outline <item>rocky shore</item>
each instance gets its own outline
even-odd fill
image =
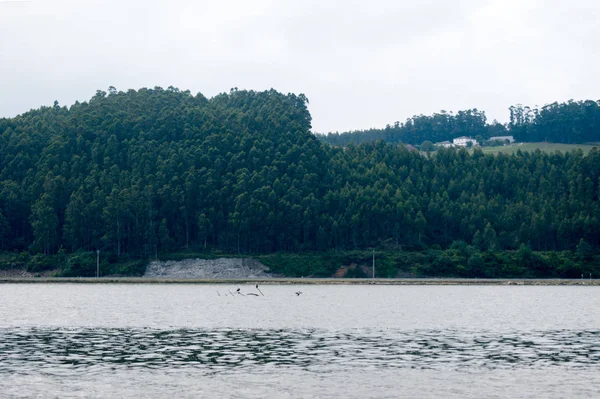
[[[180,261],[152,261],[148,266],[143,278],[192,279],[221,279],[270,278],[274,276],[268,272],[268,267],[254,259],[248,258],[220,258],[216,259],[187,259]]]

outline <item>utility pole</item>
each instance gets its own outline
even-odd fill
[[[97,267],[96,278],[99,278],[99,256],[100,250],[97,250]]]
[[[373,249],[373,256],[372,273],[372,277],[374,280],[375,276],[375,252]]]

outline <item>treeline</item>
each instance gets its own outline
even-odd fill
[[[160,253],[195,248],[245,254],[364,249],[371,247],[415,250],[437,247],[443,251],[459,240],[484,253],[525,248],[536,251],[555,250],[576,251],[579,244],[593,252],[600,246],[600,152],[559,154],[525,153],[491,155],[448,149],[427,157],[381,141],[342,148],[322,144],[311,132],[311,119],[304,95],[233,90],[210,99],[174,88],[119,91],[111,87],[108,93],[100,91],[88,102],[78,103],[68,109],[57,104],[0,121],[0,250],[51,254],[101,250],[119,258],[125,255],[147,259]],[[483,114],[473,112],[462,116],[471,129],[480,128]]]
[[[510,120],[508,128],[517,141],[528,142],[540,142],[545,141],[550,142],[572,144],[596,142],[600,142],[600,101],[589,101],[571,101],[564,103],[553,103],[545,106],[540,109],[520,106],[522,105],[510,107]]]
[[[485,112],[474,109],[459,112],[455,114],[443,111],[430,116],[419,115],[408,119],[403,123],[397,122],[382,129],[375,129],[318,135],[319,139],[329,144],[337,146],[345,146],[351,143],[358,144],[380,140],[390,143],[404,143],[418,145],[425,141],[440,142],[463,136],[476,137],[480,136],[483,141],[491,137],[511,135],[519,142],[549,142],[573,144],[581,143],[600,142],[600,101],[589,101],[570,101],[566,103],[553,103],[538,109],[520,105],[510,107],[510,122],[504,125],[497,122],[487,123]]]
[[[477,278],[597,278],[600,274],[600,254],[594,252],[585,241],[581,241],[575,251],[534,251],[523,243],[516,251],[483,251],[462,241],[456,241],[443,250],[435,245],[421,251],[400,251],[396,249],[359,250],[291,253],[278,252],[269,254],[253,254],[253,258],[268,266],[270,271],[276,275],[291,277],[320,277],[371,278],[373,271],[373,254],[376,260],[375,276],[379,278],[444,277]],[[101,252],[98,257],[96,251],[80,251],[70,254],[61,249],[57,254],[47,255],[24,252],[0,252],[0,272],[22,275],[24,271],[39,276],[82,277],[94,277],[98,271],[101,276],[144,276],[149,259],[118,258],[113,254],[107,255]],[[185,250],[160,255],[160,260],[180,260],[194,258],[210,259],[233,256],[215,251],[202,251]],[[96,260],[100,261],[98,270]]]
[[[449,140],[462,136],[469,136],[473,137],[480,136],[485,139],[494,136],[507,135],[506,127],[496,122],[488,125],[485,113],[476,109],[471,110],[460,111],[455,114],[444,111],[430,116],[420,115],[407,119],[405,123],[396,122],[392,125],[388,125],[383,129],[373,129],[341,133],[330,133],[326,135],[316,135],[319,139],[331,145],[342,146],[372,142],[382,140],[387,143],[402,143],[418,145],[425,141],[438,142]]]
[[[597,278],[600,272],[600,256],[594,255],[586,244],[579,245],[575,251],[562,251],[534,252],[524,243],[515,251],[483,251],[462,241],[455,241],[450,247],[444,250],[433,248],[421,251],[402,251],[378,250],[374,252],[376,261],[375,274],[378,278],[395,277],[438,277],[483,278]],[[287,276],[298,277],[308,276],[329,277],[338,272],[340,265],[346,265],[344,277],[368,278],[372,276],[372,251],[347,251],[305,254],[274,254],[259,256],[260,261],[270,267],[271,271]]]

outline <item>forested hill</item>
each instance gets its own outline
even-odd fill
[[[173,88],[118,92],[111,87],[108,94],[99,90],[89,102],[76,104],[69,109],[57,105],[32,111],[15,118],[0,121],[0,248],[54,252],[61,246],[69,250],[102,248],[119,253],[147,254],[205,241],[211,245],[234,246],[239,236],[265,215],[264,203],[277,192],[278,200],[307,198],[320,179],[326,170],[322,147],[310,132],[311,118],[303,95],[284,95],[274,91],[258,92],[233,90],[210,99]],[[281,205],[280,212],[288,211]]]
[[[488,123],[485,112],[474,109],[450,113],[444,111],[429,116],[421,115],[410,118],[404,123],[397,122],[382,129],[372,129],[338,133],[332,133],[317,135],[321,140],[332,145],[341,146],[383,140],[390,143],[400,142],[417,145],[425,141],[440,142],[463,136],[486,139],[495,136],[512,135],[519,142],[549,142],[573,144],[600,142],[600,101],[571,101],[564,103],[553,103],[538,109],[520,105],[509,107],[510,121],[506,126],[496,122]]]
[[[431,157],[379,142],[341,149],[323,144],[310,133],[311,119],[304,95],[233,90],[210,99],[171,88],[118,92],[112,88],[106,93],[99,91],[90,101],[66,107],[44,107],[11,119],[0,119],[0,250],[48,253],[100,249],[114,254],[144,257],[188,247],[218,249],[226,252],[261,253],[398,246],[409,248],[438,245],[444,248],[461,239],[481,250],[517,249],[524,244],[535,250],[593,250],[600,246],[600,152],[559,154],[527,153],[485,155],[479,151],[441,150]],[[481,115],[467,116],[475,128]]]

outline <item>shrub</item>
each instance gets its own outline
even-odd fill
[[[26,271],[32,273],[38,273],[43,271],[55,269],[57,266],[57,261],[56,256],[46,255],[40,254],[36,254],[27,262],[26,267]]]
[[[94,277],[96,274],[96,252],[76,252],[67,258],[66,264],[60,271],[58,275],[62,277]]]

